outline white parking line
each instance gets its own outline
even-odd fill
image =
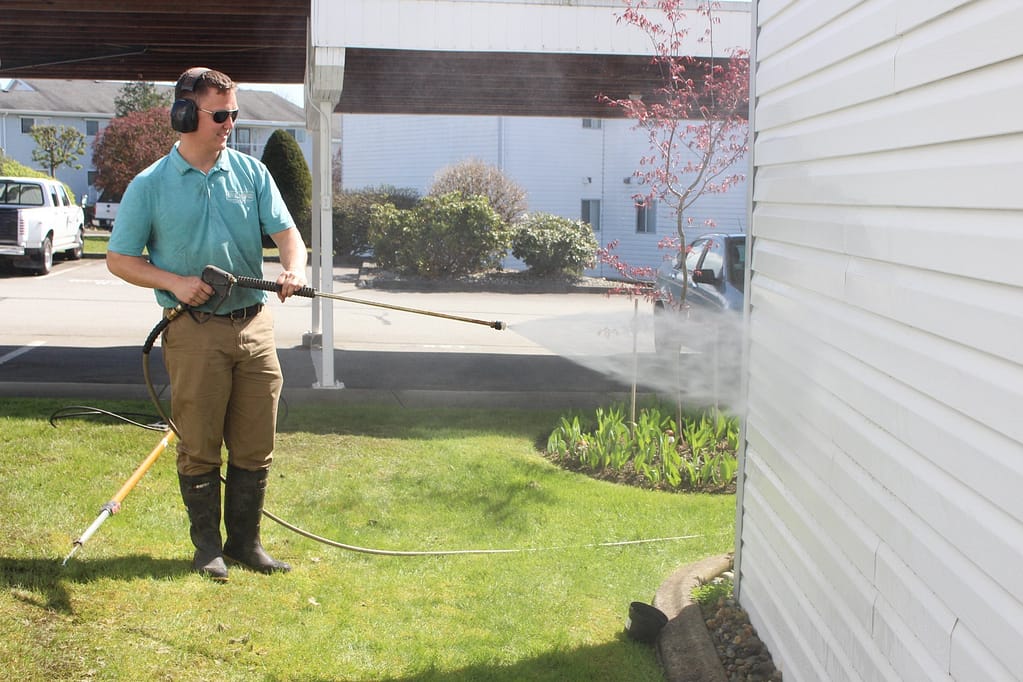
[[[38,347],[45,344],[45,341],[35,341],[31,343],[7,354],[0,357],[0,365],[1,365]]]

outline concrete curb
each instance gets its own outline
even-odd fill
[[[658,636],[655,649],[667,682],[727,682],[727,676],[712,642],[699,606],[692,598],[692,590],[702,582],[709,581],[732,567],[732,556],[728,554],[712,557],[684,566],[671,575],[657,590],[652,604],[668,616],[669,620]]]

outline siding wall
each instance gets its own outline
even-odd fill
[[[425,195],[439,169],[473,157],[499,167],[527,192],[528,209],[580,220],[582,199],[601,200],[601,229],[597,237],[602,247],[618,239],[617,254],[631,266],[657,267],[675,252],[658,248],[658,241],[675,233],[674,217],[668,206],[658,206],[657,233],[636,234],[635,194],[642,190],[632,177],[641,157],[649,153],[649,144],[644,132],[633,130],[633,122],[625,120],[602,120],[599,128],[584,128],[579,118],[377,115],[347,115],[335,127],[342,137],[342,178],[345,189],[356,189],[383,184],[414,188]],[[702,196],[689,213],[694,226],[686,232],[688,241],[713,228],[704,223],[712,219],[720,228],[743,233],[746,223],[746,193],[744,184],[724,194]],[[597,268],[590,274],[613,275],[612,270]],[[509,268],[525,267],[510,258],[505,265]]]
[[[738,553],[740,599],[788,680],[1012,680],[1023,671],[1023,377],[1023,269],[1016,264],[1023,245],[1023,4],[1016,0],[762,0],[756,3],[756,87],[751,283],[749,291],[749,383]]]

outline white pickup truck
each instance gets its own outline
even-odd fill
[[[84,242],[84,212],[69,196],[64,185],[54,179],[21,177],[0,177],[0,262],[9,262],[18,267],[29,268],[40,274],[47,274],[52,270],[54,253],[62,253],[66,259],[76,260],[82,258]]]
[[[98,226],[108,230],[114,230],[114,222],[118,216],[118,207],[120,204],[116,201],[97,201],[95,209],[93,213],[93,218]]]

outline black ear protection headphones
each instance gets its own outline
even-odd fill
[[[181,133],[187,133],[194,132],[198,127],[198,108],[195,101],[181,97],[183,92],[194,92],[195,85],[202,75],[211,70],[204,67],[195,67],[185,72],[178,80],[175,90],[177,98],[173,104],[170,113],[171,125],[174,130]]]

